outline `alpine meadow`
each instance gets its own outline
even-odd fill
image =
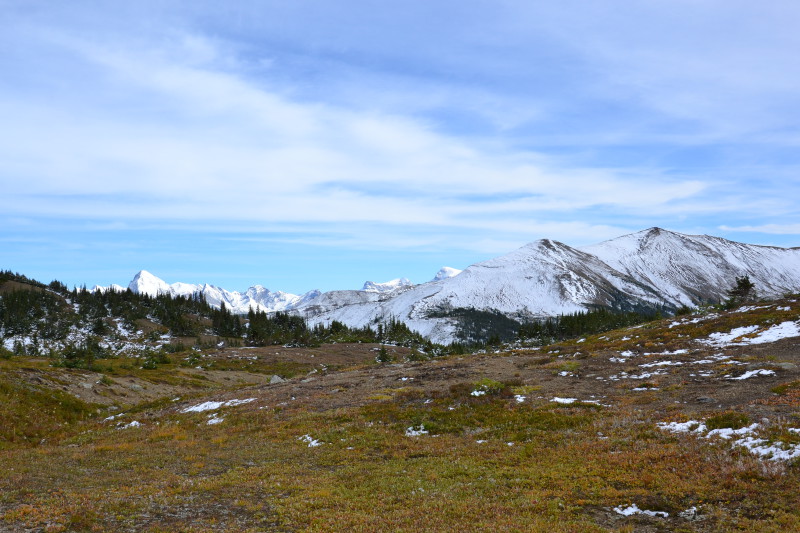
[[[800,532],[800,68],[800,2],[785,0],[492,1],[142,0],[132,2],[0,0],[0,533],[513,532],[527,533]]]

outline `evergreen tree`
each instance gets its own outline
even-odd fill
[[[755,300],[756,296],[755,284],[751,281],[747,275],[735,278],[736,285],[728,292],[729,297],[726,303],[726,307],[731,307]]]

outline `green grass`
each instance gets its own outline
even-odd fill
[[[449,411],[442,397],[432,404],[409,405],[407,399],[321,413],[243,407],[223,409],[224,423],[209,427],[206,414],[165,414],[137,429],[115,430],[98,423],[63,444],[0,453],[0,466],[7,474],[0,482],[0,523],[51,530],[232,531],[451,531],[467,524],[472,531],[607,531],[594,518],[604,508],[635,503],[641,508],[675,513],[699,505],[708,520],[680,525],[691,532],[695,524],[713,530],[788,530],[800,527],[796,469],[772,475],[750,456],[654,430],[651,422],[637,414],[596,408],[514,404],[496,397]],[[405,428],[414,423],[424,424],[430,434],[405,438]],[[325,443],[313,448],[298,438],[307,434]]]
[[[719,429],[739,429],[748,426],[750,423],[750,419],[746,414],[738,412],[730,411],[712,416],[706,419],[705,424],[709,431]]]
[[[666,413],[649,406],[656,392],[621,395],[612,408],[585,403],[561,405],[537,397],[537,384],[465,377],[461,383],[425,394],[421,385],[377,389],[365,406],[311,411],[299,400],[282,406],[261,399],[245,405],[218,409],[222,424],[207,425],[210,413],[179,413],[169,397],[128,410],[124,421],[138,420],[143,427],[121,430],[92,416],[92,407],[3,379],[0,391],[0,429],[42,423],[35,438],[10,442],[0,452],[0,529],[58,531],[459,531],[597,532],[602,531],[800,531],[800,465],[766,462],[740,448],[690,435],[669,433],[655,426],[666,418],[687,420],[696,416],[672,401]],[[655,352],[683,347],[684,336],[702,336],[752,322],[781,321],[792,314],[772,308],[752,314],[728,313],[704,323],[669,328],[670,319],[590,337],[580,345],[559,344],[562,353],[598,353],[633,348]],[[183,380],[178,355],[171,362],[146,371],[123,359],[107,360],[111,380],[128,375],[154,380]],[[739,428],[751,423],[747,415],[733,410],[703,415],[707,428]],[[788,417],[765,429],[766,438],[791,444],[800,442],[795,418]],[[621,517],[610,509],[635,503],[642,509],[668,512],[671,518]],[[255,360],[255,372],[299,375],[311,368],[273,366]],[[800,390],[797,380],[773,388],[782,406]],[[545,353],[556,348],[547,346],[532,367],[550,369],[565,362]],[[0,360],[0,369],[8,377],[23,364],[23,359]],[[686,521],[677,514],[691,507],[699,508],[704,520]],[[248,361],[219,362],[219,368],[251,370]],[[408,427],[423,427],[429,433],[406,437]],[[314,448],[301,438],[305,435],[324,443]],[[26,362],[40,370],[47,370],[46,362]],[[525,402],[516,402],[514,393],[529,396]],[[197,401],[207,393],[197,388]]]
[[[0,449],[16,445],[28,445],[37,444],[44,439],[57,438],[79,422],[87,419],[94,415],[97,407],[87,404],[64,392],[28,384],[19,383],[3,378],[0,382]]]

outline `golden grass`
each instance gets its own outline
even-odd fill
[[[451,531],[468,525],[472,531],[607,531],[612,527],[609,508],[636,502],[640,508],[668,512],[672,515],[699,504],[714,527],[768,530],[772,527],[800,528],[797,468],[791,467],[772,475],[759,460],[733,449],[655,430],[653,422],[634,410],[619,412],[595,407],[518,404],[501,397],[479,399],[450,411],[447,404],[455,399],[443,397],[428,405],[387,401],[362,407],[317,413],[231,408],[219,414],[226,420],[218,425],[206,425],[207,414],[163,413],[140,428],[117,430],[95,423],[84,433],[55,445],[1,452],[0,467],[9,474],[0,481],[4,508],[0,523],[56,531],[114,531],[130,527],[145,531],[289,531]],[[406,427],[422,424],[430,434],[406,438]],[[313,448],[299,438],[306,435],[325,443]],[[696,522],[666,522],[692,531]]]
[[[580,532],[657,530],[664,531],[800,531],[800,465],[764,461],[727,443],[660,431],[655,422],[693,418],[676,404],[657,416],[649,406],[656,392],[622,395],[612,409],[584,403],[561,405],[534,398],[535,384],[482,382],[494,393],[476,397],[471,394],[479,382],[469,381],[425,398],[415,387],[376,388],[368,405],[310,413],[299,402],[280,409],[259,409],[259,402],[218,410],[221,424],[208,425],[210,413],[179,413],[167,399],[131,410],[123,421],[140,420],[142,427],[125,429],[84,416],[68,421],[67,412],[52,411],[45,444],[12,442],[0,451],[0,529],[55,531],[349,531],[505,531]],[[590,337],[578,347],[582,352],[627,349],[639,345],[657,351],[678,348],[684,335],[705,335],[713,329],[705,323],[668,328],[669,320]],[[670,518],[622,517],[611,509],[636,503],[639,508],[670,513]],[[713,320],[717,332],[744,325],[742,314],[730,313]],[[787,430],[793,419],[774,426],[770,438],[795,443],[800,436]],[[794,402],[797,381],[778,388],[778,399]],[[787,312],[767,308],[756,320],[782,320]],[[679,512],[697,506],[704,520],[693,521],[678,517]],[[536,366],[566,370],[548,354]],[[405,436],[409,427],[427,430],[427,435]],[[721,416],[722,426],[742,423]],[[166,365],[152,375],[179,370]],[[530,395],[522,404],[512,394]],[[305,435],[323,444],[311,447]],[[576,349],[563,342],[564,354]]]

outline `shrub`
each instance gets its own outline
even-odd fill
[[[381,345],[379,352],[375,360],[379,363],[387,363],[392,361],[393,359],[386,349],[385,345]]]
[[[726,428],[735,429],[739,429],[750,424],[750,420],[747,414],[730,411],[710,417],[705,422],[705,423],[708,430],[722,429]]]

